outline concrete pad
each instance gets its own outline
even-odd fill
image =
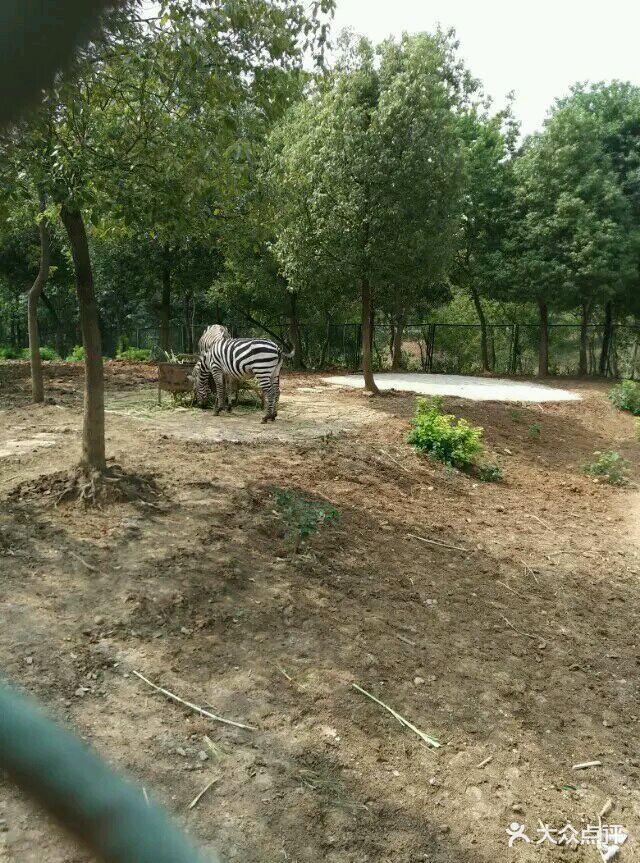
[[[582,398],[575,392],[526,381],[456,375],[409,373],[385,373],[375,373],[375,380],[380,390],[397,390],[429,395],[456,396],[479,401],[532,402],[559,401],[578,401]],[[364,388],[364,380],[362,375],[352,375],[322,377],[323,382],[339,386]]]

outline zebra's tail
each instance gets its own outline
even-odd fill
[[[290,359],[294,357],[295,355],[295,348],[294,348],[288,353],[286,352],[281,349],[280,350],[280,354],[281,358],[286,359]]]

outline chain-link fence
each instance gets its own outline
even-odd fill
[[[428,322],[408,325],[404,328],[401,351],[401,365],[406,370],[438,373],[475,374],[483,370],[481,347],[481,327],[477,324]],[[304,323],[300,325],[303,363],[307,368],[342,368],[357,371],[361,362],[361,325],[352,323],[312,324]],[[537,323],[487,324],[487,352],[491,371],[498,374],[531,376],[537,374],[540,328]],[[640,370],[640,325],[614,325],[609,351],[603,362],[608,375],[635,378]],[[549,329],[549,372],[556,375],[573,376],[579,374],[581,329],[579,324],[550,324]],[[376,370],[390,369],[392,360],[393,327],[378,323],[374,328],[373,351]],[[171,349],[176,353],[190,353],[197,349],[197,341],[208,323],[191,327],[172,325],[170,335]],[[586,328],[586,366],[589,375],[599,375],[604,326],[595,323]],[[233,336],[272,337],[287,345],[291,344],[290,328],[285,324],[275,324],[267,331],[257,326],[230,327]],[[132,346],[159,352],[159,328],[138,328],[126,337]]]

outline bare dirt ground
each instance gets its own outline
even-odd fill
[[[559,381],[584,401],[525,406],[446,399],[447,408],[485,426],[488,447],[505,472],[503,484],[481,484],[416,455],[405,441],[414,399],[406,394],[366,398],[361,392],[326,388],[310,375],[284,378],[281,416],[265,435],[258,411],[246,408],[235,419],[192,410],[151,409],[153,368],[108,366],[108,453],[129,470],[153,475],[164,492],[158,508],[122,505],[87,511],[15,494],[21,481],[75,465],[78,456],[82,385],[79,368],[48,366],[50,404],[30,407],[24,366],[3,363],[0,369],[0,666],[7,676],[39,697],[60,719],[72,725],[111,763],[127,771],[174,814],[204,848],[216,848],[223,861],[366,863],[494,863],[498,861],[599,861],[597,848],[536,845],[538,821],[579,830],[593,823],[607,798],[614,802],[607,823],[623,825],[629,837],[618,859],[640,859],[640,728],[638,602],[640,555],[638,490],[596,484],[579,470],[595,450],[616,449],[631,461],[637,482],[639,445],[631,417],[614,412],[606,398],[607,384]],[[90,860],[13,788],[0,781],[0,861],[79,863]],[[296,551],[275,502],[276,486],[336,506],[341,521],[322,526]],[[212,722],[162,698],[132,674],[134,669],[185,698],[257,729],[245,731]],[[350,684],[365,687],[444,745],[433,751]],[[513,821],[524,824],[533,842],[508,848],[506,828]],[[186,807],[213,777],[220,778],[191,811]],[[602,765],[578,772],[571,765],[594,760]]]

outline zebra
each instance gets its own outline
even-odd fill
[[[202,407],[205,403],[209,392],[215,392],[215,384],[212,375],[204,375],[199,383],[200,376],[203,374],[201,370],[201,356],[218,341],[232,337],[229,331],[224,325],[218,324],[208,326],[201,336],[198,343],[198,351],[200,357],[192,374],[194,385],[194,393],[197,401]],[[238,400],[238,381],[227,379],[226,383],[234,399],[235,404]]]
[[[223,339],[227,339],[231,337],[229,330],[224,326],[220,324],[215,324],[208,327],[203,333],[198,342],[198,351],[200,355],[204,354],[217,341]]]
[[[225,390],[225,378],[239,379],[255,377],[263,394],[266,409],[262,422],[274,421],[277,416],[277,407],[280,393],[279,380],[283,359],[293,357],[295,351],[286,354],[275,342],[263,339],[237,338],[217,339],[201,357],[194,371],[195,387],[198,400],[206,398],[209,373],[213,376],[216,387],[217,402],[215,412],[218,416],[223,407],[229,408]]]

